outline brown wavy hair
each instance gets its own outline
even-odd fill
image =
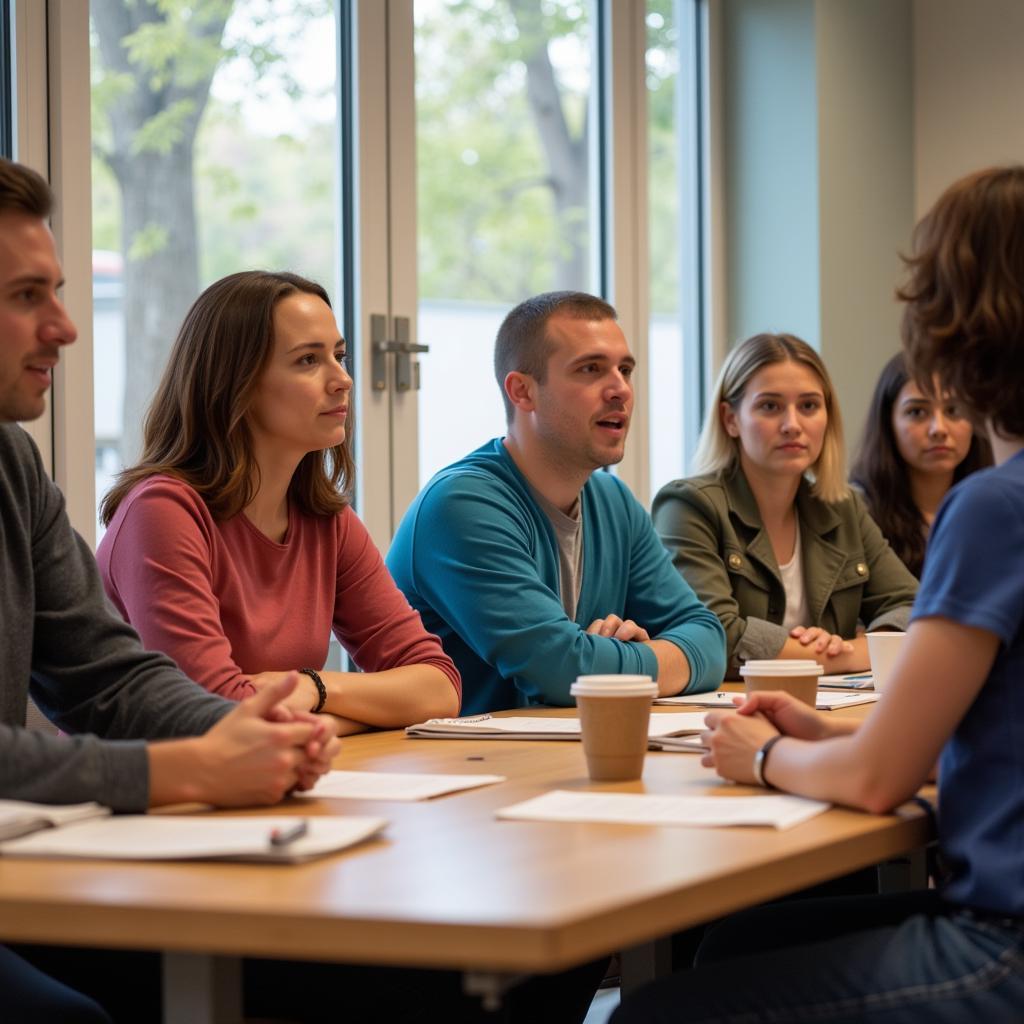
[[[101,521],[108,526],[127,493],[141,481],[156,474],[167,474],[187,482],[203,499],[214,518],[224,521],[241,512],[257,493],[260,483],[248,418],[262,374],[271,357],[274,345],[273,312],[279,301],[298,292],[314,295],[331,306],[326,292],[319,284],[287,272],[246,271],[225,277],[207,288],[188,311],[145,419],[143,452],[139,463],[121,473],[101,504]],[[343,444],[307,454],[298,465],[289,488],[289,497],[304,513],[315,515],[334,515],[345,507],[355,470],[350,451],[351,436],[347,433]]]
[[[851,472],[851,479],[863,490],[868,510],[897,555],[915,576],[920,577],[925,556],[927,525],[912,497],[908,468],[898,449],[893,423],[893,410],[900,391],[911,378],[904,355],[898,354],[887,362],[880,375],[871,400],[857,454]],[[957,482],[976,470],[992,464],[988,443],[975,430],[965,458],[954,468],[953,483]]]
[[[985,169],[962,178],[947,189],[915,228],[911,255],[904,258],[909,275],[896,295],[906,303],[902,323],[903,343],[912,372],[925,388],[935,377],[967,407],[976,423],[986,419],[1000,436],[1024,437],[1024,301],[1024,165]]]

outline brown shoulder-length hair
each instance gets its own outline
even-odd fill
[[[893,424],[894,406],[901,390],[911,377],[903,354],[897,354],[886,363],[875,386],[850,478],[862,489],[869,512],[897,555],[915,576],[920,577],[925,557],[927,525],[912,497],[908,468],[899,451]],[[965,458],[954,468],[953,483],[957,482],[976,470],[992,463],[988,444],[975,429]]]
[[[246,271],[225,277],[207,288],[188,311],[145,419],[143,451],[139,463],[123,472],[101,503],[101,521],[108,526],[127,493],[141,481],[155,474],[168,474],[189,483],[203,499],[215,519],[226,520],[239,513],[254,497],[260,485],[248,417],[261,376],[271,357],[274,343],[273,314],[278,301],[298,292],[314,295],[330,306],[326,291],[318,284],[287,272]],[[306,454],[296,469],[289,488],[289,497],[305,514],[334,515],[345,507],[354,473],[349,433],[342,444]]]
[[[1024,437],[1024,278],[1024,165],[985,169],[962,178],[947,189],[915,228],[911,254],[904,258],[909,274],[896,296],[905,302],[901,334],[911,371],[925,388],[935,377],[968,408],[975,423],[987,420],[998,435]]]

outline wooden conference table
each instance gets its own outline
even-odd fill
[[[784,833],[762,828],[710,829],[496,821],[494,810],[555,788],[590,789],[580,743],[557,741],[421,740],[390,731],[347,738],[335,766],[343,769],[501,774],[506,783],[417,803],[291,799],[280,809],[297,814],[346,813],[387,817],[391,823],[381,838],[331,857],[300,866],[0,860],[0,940],[165,951],[166,1020],[196,1023],[239,1019],[240,955],[460,969],[478,990],[499,994],[507,976],[559,970],[617,950],[639,947],[631,962],[652,968],[653,939],[844,873],[919,850],[930,838],[928,820],[914,803],[881,818],[836,808]],[[633,792],[728,795],[755,792],[719,781],[693,754],[650,753],[641,782],[592,787]]]

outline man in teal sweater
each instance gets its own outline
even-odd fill
[[[643,508],[615,475],[596,471],[621,461],[633,407],[633,357],[611,306],[598,298],[578,292],[553,292],[527,300],[506,316],[496,340],[495,371],[505,404],[509,431],[434,476],[403,517],[386,561],[390,571],[430,631],[437,633],[462,674],[464,714],[540,704],[569,705],[569,687],[578,675],[597,673],[647,674],[656,679],[662,696],[715,689],[725,670],[724,635],[717,618],[704,607],[674,569]]]

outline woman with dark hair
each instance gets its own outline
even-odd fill
[[[925,568],[908,634],[881,703],[862,723],[826,717],[780,693],[753,694],[735,712],[713,711],[707,717],[705,763],[729,780],[763,785],[876,813],[887,813],[914,795],[940,756],[938,836],[948,870],[939,888],[891,896],[794,903],[755,910],[728,920],[711,933],[694,971],[655,984],[622,1004],[614,1024],[715,1021],[721,1024],[791,1021],[900,1022],[1021,1021],[1024,994],[1024,604],[1024,165],[978,172],[951,185],[917,227],[904,286],[903,346],[914,378],[958,396],[975,422],[984,422],[995,462],[949,491],[934,521]]]
[[[345,347],[324,289],[294,274],[252,271],[230,275],[207,288],[188,312],[147,416],[141,461],[123,473],[103,502],[101,515],[108,528],[96,553],[108,595],[149,647],[166,653],[195,681],[226,698],[241,699],[295,668],[303,674],[303,684],[288,700],[297,707],[334,713],[348,732],[371,726],[392,728],[459,712],[460,680],[454,665],[399,592],[345,494],[353,479],[348,423],[352,382],[345,368]],[[322,672],[332,629],[362,672]]]
[[[898,353],[884,366],[874,392],[851,477],[864,494],[867,508],[897,555],[917,578],[922,573],[927,537],[936,513],[949,487],[976,470],[992,463],[987,442],[975,432],[960,403],[952,396],[936,393],[934,384],[930,391],[923,390],[907,371],[904,355]]]

